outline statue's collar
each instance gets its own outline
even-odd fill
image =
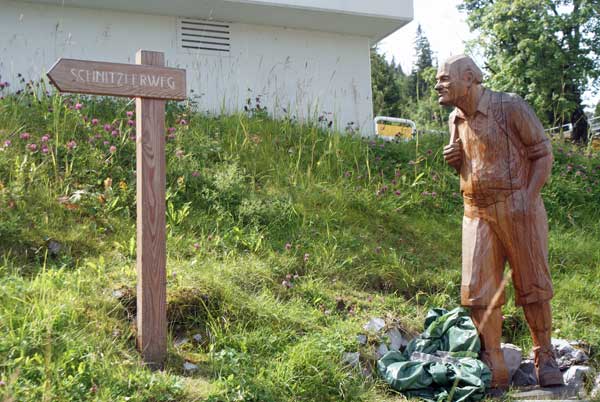
[[[489,104],[491,100],[491,94],[489,89],[484,88],[477,107],[476,113],[480,113],[487,116],[488,112]],[[459,118],[465,120],[467,119],[466,115],[459,108],[455,108],[455,118]]]

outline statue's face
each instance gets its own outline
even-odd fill
[[[438,101],[441,105],[448,106],[457,106],[457,102],[468,94],[469,82],[465,77],[461,77],[456,68],[452,68],[452,65],[444,64],[439,69],[436,78],[437,81],[435,89],[439,96]]]

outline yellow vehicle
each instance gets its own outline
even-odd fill
[[[412,120],[397,118],[382,116],[377,116],[374,120],[376,136],[386,140],[401,139],[407,141],[412,140],[416,132],[416,125]]]

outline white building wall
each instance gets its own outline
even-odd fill
[[[17,73],[21,73],[26,79],[39,79],[59,57],[133,63],[136,49],[163,51],[168,65],[187,69],[188,89],[199,95],[199,109],[214,112],[230,112],[242,109],[247,98],[261,96],[261,104],[277,117],[284,115],[283,108],[300,119],[315,118],[324,113],[334,113],[337,128],[344,129],[351,121],[365,134],[372,134],[372,110],[369,47],[369,39],[365,37],[236,23],[231,23],[231,51],[228,55],[192,54],[177,49],[177,18],[170,16],[161,16],[65,7],[0,0],[0,73],[4,81],[15,82]]]

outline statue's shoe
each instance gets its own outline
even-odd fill
[[[481,360],[489,367],[492,373],[491,388],[505,389],[508,388],[510,380],[508,370],[505,363],[503,354],[501,349],[493,349],[489,350],[485,350],[480,353]]]
[[[544,348],[540,347],[535,347],[534,350],[536,374],[537,374],[539,385],[543,387],[556,386],[564,385],[563,376],[559,369],[558,365],[555,359],[554,353],[551,347]]]

